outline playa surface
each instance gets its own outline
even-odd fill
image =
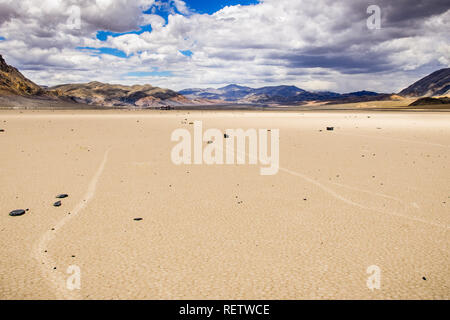
[[[302,112],[96,111],[2,111],[0,116],[0,145],[1,149],[0,166],[0,299],[322,299],[450,299],[450,112]],[[276,176],[261,176],[258,165],[174,165],[171,160],[171,133],[178,128],[193,129],[189,123],[201,119],[204,128],[280,129],[280,170]],[[372,291],[367,286],[367,268],[374,265],[381,269],[380,288]],[[69,290],[65,283],[73,269],[78,266],[81,273],[81,289]],[[55,196],[62,193],[69,194],[60,207],[54,207]],[[8,215],[12,209],[28,209],[25,215],[14,218]],[[327,131],[326,126],[333,126],[335,131]]]

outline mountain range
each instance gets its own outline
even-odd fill
[[[69,98],[75,102],[80,103],[110,107],[127,107],[132,106],[140,108],[157,107],[168,105],[175,106],[189,104],[190,102],[186,97],[174,91],[151,86],[152,85],[140,85],[128,86],[111,84],[107,84],[99,82],[92,82],[84,84],[68,84],[51,87],[47,90],[57,92],[58,96]]]
[[[149,85],[140,85],[128,86],[116,84],[108,84],[95,81],[81,84],[66,84],[50,87],[43,87],[36,84],[22,75],[19,70],[7,64],[0,54],[0,106],[19,106],[24,105],[39,106],[61,102],[77,105],[88,105],[100,107],[149,108],[165,108],[169,106],[224,104],[286,105],[300,105],[310,102],[323,102],[331,104],[393,99],[393,94],[384,94],[368,91],[360,91],[343,94],[327,91],[307,91],[295,86],[271,86],[255,88],[233,84],[216,89],[212,88],[202,89],[185,89],[178,92]],[[426,97],[445,96],[450,94],[450,68],[445,68],[437,71],[411,85],[399,93],[400,96],[409,97]]]
[[[129,86],[92,82],[84,84],[68,84],[51,87],[42,87],[36,84],[22,75],[19,70],[7,64],[0,54],[0,102],[6,105],[15,107],[21,104],[25,104],[39,107],[46,103],[53,104],[59,102],[64,103],[64,106],[71,103],[75,104],[90,105],[102,107],[134,107],[138,108],[159,107],[169,105],[173,106],[189,104],[192,102],[185,97],[172,90],[155,87],[148,85],[141,85]]]
[[[231,103],[266,104],[298,104],[310,101],[331,101],[347,99],[352,101],[352,99],[361,101],[365,98],[371,99],[384,97],[385,95],[374,92],[366,91],[362,91],[343,94],[328,91],[310,92],[294,86],[270,86],[258,88],[254,88],[232,84],[227,86],[216,89],[212,88],[204,89],[197,89],[197,88],[181,90],[179,93],[191,99],[205,99],[215,101],[219,101]]]
[[[326,91],[310,92],[294,86],[273,86],[258,88],[254,88],[234,84],[216,89],[212,88],[202,89],[195,88],[182,90],[178,92],[190,99],[204,99],[232,103],[278,104],[301,104],[310,101],[326,101],[330,103],[347,103],[378,100],[388,100],[392,99],[393,94],[385,94],[368,91],[361,91],[342,94],[334,92]],[[446,68],[437,71],[421,79],[399,93],[398,95],[404,97],[430,97],[450,95],[450,68]]]

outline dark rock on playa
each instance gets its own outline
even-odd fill
[[[58,201],[54,203],[53,206],[58,207],[60,207],[62,205],[61,201]]]
[[[327,127],[327,131],[333,131],[334,129],[334,127]]]
[[[141,221],[144,219],[142,218],[134,218],[134,221]]]
[[[228,134],[224,134],[224,138],[226,139],[230,137],[229,136]]]
[[[69,196],[66,194],[61,194],[55,197],[59,199],[67,198]]]
[[[26,211],[22,209],[17,209],[19,210],[14,210],[9,213],[10,216],[20,216],[26,213]]]
[[[4,129],[0,129],[0,132],[5,132],[5,130]]]

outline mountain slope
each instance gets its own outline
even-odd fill
[[[60,96],[72,99],[73,101],[92,105],[98,105],[110,107],[120,106],[149,107],[157,107],[167,105],[173,106],[178,105],[189,104],[190,100],[174,91],[151,86],[152,85],[141,85],[127,86],[123,85],[107,84],[99,82],[91,82],[83,84],[70,84],[55,86],[48,89],[58,92]]]
[[[0,54],[0,93],[7,94],[11,94],[15,95],[26,96],[41,95],[45,93],[43,89],[25,77],[15,68],[7,64]]]
[[[438,70],[416,82],[407,88],[401,91],[399,95],[410,97],[423,97],[442,96],[450,94],[450,68],[446,68],[444,69]]]

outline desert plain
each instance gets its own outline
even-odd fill
[[[0,168],[0,299],[450,299],[450,113],[445,111],[427,112],[357,110],[353,111],[198,111],[0,110]],[[175,165],[171,160],[171,133],[180,127],[192,130],[192,121],[202,121],[204,128],[280,129],[280,169],[276,175],[262,176],[256,165]],[[72,265],[81,271],[79,289],[70,290],[66,287]],[[372,290],[367,286],[370,265],[380,269],[379,287]],[[24,216],[11,217],[8,212],[15,209],[29,209]],[[54,208],[55,196],[62,193],[70,195]]]

